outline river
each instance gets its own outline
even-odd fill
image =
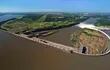
[[[57,49],[47,46],[32,42],[33,41],[30,41],[23,39],[22,38],[13,36],[5,32],[0,31],[0,70],[96,70],[100,69],[101,70],[109,70],[110,68],[110,54],[104,56],[94,57],[80,55],[75,53],[71,54],[65,53]]]
[[[18,37],[12,35],[6,32],[0,31],[0,70],[109,70],[110,68],[110,54],[103,56],[93,57],[89,56],[85,56],[77,54],[76,53],[70,54],[63,52],[62,51],[55,48],[54,48],[44,45],[37,43],[35,43],[31,41]],[[74,27],[71,27],[69,28],[65,28],[60,30],[57,34],[50,36],[53,40],[63,43],[63,41],[64,41],[66,45],[70,45],[66,43],[68,41],[66,41],[69,37],[69,33],[74,31],[74,30],[78,28]],[[62,39],[59,39],[60,38]]]
[[[10,19],[12,19],[18,17],[23,16],[25,15],[15,14],[2,14],[4,15],[0,15],[0,22],[6,21]]]

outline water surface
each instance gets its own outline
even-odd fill
[[[103,56],[97,57],[93,57],[85,56],[73,53],[74,54],[71,54],[65,53],[57,49],[49,47],[50,46],[43,45],[30,41],[17,37],[11,35],[5,32],[0,31],[0,70],[110,70],[110,54]]]

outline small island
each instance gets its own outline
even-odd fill
[[[71,35],[71,39],[73,46],[73,48],[77,48],[77,50],[79,53],[88,54],[101,54],[105,53],[108,47],[109,39],[102,33],[98,31],[92,29],[84,28],[85,29],[80,29],[76,31]]]

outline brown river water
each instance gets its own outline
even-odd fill
[[[70,37],[71,39],[71,35],[76,29],[80,29],[78,27],[74,26],[70,27],[64,28],[63,29],[59,29],[57,33],[50,35],[46,37],[41,37],[41,38],[54,42],[58,43],[69,46],[72,46],[72,43]]]
[[[44,45],[37,43],[35,43],[31,41],[18,37],[12,35],[2,31],[0,31],[0,70],[110,70],[110,54],[108,54],[104,56],[99,56],[95,57],[91,56],[87,56],[76,54],[77,53],[70,54],[63,52],[62,51],[55,48],[54,48]],[[69,45],[71,44],[68,44],[69,38],[68,40],[69,36],[67,35],[72,31],[70,27],[70,29],[66,28],[66,29],[61,30],[61,34],[60,32],[46,38],[44,38],[50,40],[67,45]],[[69,29],[70,31],[68,31]],[[67,36],[68,38],[66,38]],[[63,31],[65,32],[62,32]],[[57,38],[58,37],[60,38]]]

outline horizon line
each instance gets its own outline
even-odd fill
[[[110,13],[110,12],[85,12],[87,11],[83,12],[73,12],[61,11],[15,11],[17,12],[13,11],[11,12],[0,12],[1,13],[50,13],[48,12],[53,13]]]

